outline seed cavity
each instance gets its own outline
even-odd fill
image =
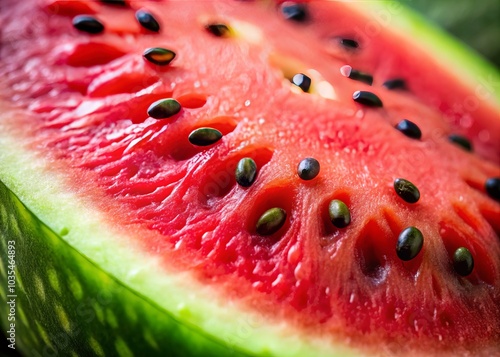
[[[465,150],[469,152],[473,152],[473,147],[471,142],[466,138],[463,136],[456,134],[450,134],[448,138],[450,142],[451,142],[459,146]]]
[[[418,189],[414,184],[407,180],[402,178],[397,178],[394,182],[394,188],[397,194],[405,201],[409,203],[417,203],[420,197],[420,193]]]
[[[297,172],[299,177],[303,180],[310,180],[314,179],[319,173],[320,171],[320,165],[318,161],[314,158],[308,158],[302,159],[298,165]]]
[[[189,135],[188,139],[191,144],[198,146],[208,146],[214,144],[222,138],[222,133],[218,130],[213,128],[207,127],[204,127],[193,130]]]
[[[151,104],[147,110],[147,114],[151,117],[155,119],[166,119],[171,117],[178,113],[182,108],[179,102],[172,98],[167,98],[165,99],[161,99]]]
[[[91,34],[98,34],[104,31],[104,25],[96,18],[92,16],[86,15],[78,15],[74,17],[72,22],[74,27],[78,30],[84,32]]]
[[[406,82],[405,80],[400,78],[395,78],[397,79],[393,79],[385,81],[383,84],[384,87],[390,90],[401,89],[407,89]]]
[[[339,42],[342,46],[348,49],[355,49],[359,48],[359,43],[356,41],[352,39],[345,38],[341,38]]]
[[[240,186],[245,187],[250,187],[255,180],[257,171],[257,165],[253,159],[246,157],[248,158],[242,158],[238,163],[235,172],[236,181]]]
[[[408,137],[414,139],[420,139],[422,135],[420,128],[414,123],[413,122],[406,119],[403,119],[394,127]]]
[[[231,35],[231,31],[227,25],[220,23],[213,23],[215,24],[210,24],[205,26],[205,28],[208,32],[217,37],[228,37]]]
[[[488,195],[492,198],[498,201],[500,201],[500,177],[494,177],[486,180],[485,185],[485,189]]]
[[[333,199],[329,204],[329,213],[330,219],[333,225],[338,228],[344,228],[350,224],[351,220],[350,211],[346,204],[342,201],[337,199]]]
[[[259,235],[266,236],[271,235],[277,232],[284,224],[286,220],[287,215],[285,209],[275,207],[268,210],[265,213],[261,215],[256,225],[256,230]]]
[[[355,91],[353,95],[353,100],[358,103],[371,107],[381,107],[384,105],[383,104],[379,97],[373,93],[368,91]]]
[[[308,17],[308,13],[306,8],[304,4],[298,3],[291,1],[285,1],[281,6],[281,12],[283,16],[287,20],[298,22],[305,22]]]
[[[138,10],[135,14],[135,16],[140,25],[144,28],[150,31],[155,32],[159,32],[160,28],[160,26],[158,22],[154,16],[149,12],[145,10]]]
[[[154,47],[155,48],[150,48],[144,51],[143,56],[144,59],[152,63],[160,66],[164,66],[170,64],[176,55],[173,51],[164,48]]]
[[[396,246],[396,251],[397,255],[400,259],[404,261],[408,261],[414,259],[418,255],[422,248],[423,244],[423,236],[420,230],[413,226],[405,229],[400,233]]]
[[[359,81],[365,83],[369,85],[372,85],[373,81],[373,76],[367,73],[354,69],[350,66],[349,65],[345,65],[340,68],[340,73],[344,76],[351,79]]]
[[[295,85],[302,89],[303,92],[309,92],[309,91],[311,84],[311,78],[304,74],[300,73],[294,75],[291,82]]]
[[[472,273],[474,266],[474,260],[471,253],[468,249],[464,247],[459,247],[455,252],[453,256],[453,266],[455,270],[458,274],[462,276],[466,276]]]

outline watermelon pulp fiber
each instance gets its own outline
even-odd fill
[[[305,339],[311,336],[368,350],[384,347],[384,351],[498,355],[500,286],[499,204],[485,194],[484,183],[488,178],[500,176],[500,119],[495,94],[450,72],[434,57],[417,52],[394,33],[375,33],[358,7],[343,3],[307,2],[308,20],[302,24],[284,20],[275,3],[199,2],[132,2],[123,7],[83,1],[51,1],[38,3],[2,2],[4,37],[2,45],[2,99],[10,115],[2,117],[2,136],[14,137],[57,172],[82,201],[96,209],[104,221],[131,231],[119,244],[130,245],[163,263],[154,270],[177,268],[246,307],[255,309],[271,323],[284,321]],[[416,226],[424,235],[424,247],[414,260],[402,263],[394,250],[399,233],[408,226]],[[256,222],[266,209],[280,207],[288,213],[284,226],[270,237],[256,233]],[[182,104],[182,111],[168,120],[148,119],[147,109],[155,100],[173,97]],[[249,189],[238,186],[233,175],[239,159],[253,157],[258,167],[257,179]],[[353,222],[345,229],[336,229],[328,218],[328,202],[339,198],[349,206]],[[461,278],[450,264],[454,251],[463,245],[471,251],[476,264],[471,275]],[[106,26],[103,34],[91,35],[74,30],[70,20],[78,14],[93,14]],[[395,194],[391,184],[400,176],[417,185],[422,195],[418,203],[410,206]],[[215,145],[195,147],[187,139],[190,132],[199,127],[217,128],[224,136]],[[178,54],[169,66],[155,66],[141,58],[145,48],[166,47]],[[297,164],[305,157],[315,157],[321,164],[320,176],[306,183],[297,176]],[[146,31],[134,19],[135,10],[145,7],[163,24],[159,35]],[[369,108],[352,101],[352,92],[364,89],[375,93],[383,100],[383,108]],[[422,131],[422,140],[409,139],[393,127],[404,117],[416,122]],[[339,70],[346,63],[375,77],[372,86],[344,77]],[[309,94],[296,90],[289,80],[295,73],[305,73],[313,79]],[[456,132],[471,139],[475,153],[469,153],[449,142],[447,136]],[[390,91],[380,86],[386,79],[404,77],[409,90]],[[228,37],[216,37],[204,28],[209,23],[224,23],[231,29]],[[356,51],[339,47],[338,36],[356,37],[361,45]],[[11,171],[2,167],[2,180],[13,182]],[[66,240],[78,248],[71,226]],[[99,264],[105,264],[105,256],[88,256]],[[157,303],[162,297],[147,296]]]

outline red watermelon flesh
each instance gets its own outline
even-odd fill
[[[422,54],[400,35],[385,29],[369,32],[371,21],[358,6],[341,2],[305,2],[306,20],[285,19],[281,9],[291,3],[219,1],[135,1],[119,6],[87,1],[49,1],[4,2],[0,5],[3,28],[0,71],[2,104],[14,113],[3,127],[69,178],[68,183],[113,224],[131,227],[145,252],[163,258],[165,266],[191,272],[196,278],[263,313],[271,321],[286,321],[308,334],[372,350],[487,355],[500,354],[500,205],[485,189],[486,180],[500,176],[500,111],[486,85],[476,87],[439,61],[439,55]],[[424,236],[423,250],[410,262],[399,259],[395,249],[400,232],[411,226],[417,227]],[[287,212],[284,226],[269,236],[258,234],[256,224],[264,212],[276,206]],[[162,98],[174,98],[183,106],[180,112],[166,120],[148,117],[148,106]],[[237,184],[234,172],[240,158],[251,157],[257,165],[257,178],[249,188]],[[327,213],[332,199],[341,199],[350,209],[351,222],[346,228],[335,228]],[[189,133],[204,126],[220,130],[222,139],[209,146],[195,146],[188,141]],[[463,277],[453,269],[453,255],[460,246],[470,250],[475,263],[472,273]],[[392,184],[396,178],[405,178],[417,186],[422,197],[412,205],[397,195]],[[157,66],[142,58],[144,51],[155,46],[172,50],[177,55],[169,65]],[[104,24],[103,33],[91,34],[75,29],[71,19],[82,14],[92,15]],[[318,177],[306,182],[297,175],[297,164],[306,157],[316,158],[321,166]],[[162,25],[159,34],[140,27],[133,14],[147,8]],[[372,86],[343,76],[340,70],[345,64],[374,76]],[[404,118],[416,123],[423,133],[420,140],[409,138],[394,128]],[[382,100],[380,109],[354,102],[353,92],[370,91]],[[312,79],[311,89],[305,93],[289,81],[295,73],[304,73]],[[449,134],[460,134],[470,139],[475,152],[469,152],[449,141]],[[381,83],[393,78],[404,78],[407,89],[388,90]],[[211,24],[226,24],[229,32],[217,37],[205,27]],[[360,44],[356,50],[339,45],[339,38],[355,38]]]

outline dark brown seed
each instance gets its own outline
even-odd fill
[[[96,34],[100,33],[104,31],[104,26],[99,20],[94,17],[87,15],[79,15],[74,17],[72,22],[74,27],[78,30],[84,32],[92,34]]]
[[[420,193],[418,189],[414,184],[407,180],[402,178],[399,178],[394,181],[394,188],[397,194],[405,201],[409,203],[417,203],[420,197]]]
[[[158,22],[153,15],[149,12],[145,10],[138,10],[135,14],[135,16],[140,25],[144,28],[150,31],[155,32],[159,32],[160,28],[160,26]]]
[[[373,107],[381,107],[384,105],[383,104],[379,97],[373,93],[368,91],[355,91],[353,95],[353,100],[357,102],[366,106]]]
[[[285,19],[294,21],[299,22],[305,22],[308,18],[308,13],[306,8],[304,4],[291,1],[285,1],[281,6],[281,13]]]
[[[464,247],[459,247],[455,252],[453,256],[453,265],[455,270],[458,274],[462,276],[466,276],[472,273],[474,266],[474,260],[471,253],[468,249]]]
[[[408,227],[401,232],[398,238],[396,248],[396,252],[399,258],[404,261],[408,261],[414,259],[418,254],[421,250],[423,245],[423,236],[421,232],[415,227]]]
[[[222,138],[222,133],[216,129],[207,127],[202,127],[204,128],[199,128],[191,132],[188,138],[191,144],[198,146],[206,146],[214,144]]]
[[[451,134],[448,138],[450,142],[451,142],[461,147],[465,150],[471,152],[473,151],[473,147],[471,142],[466,138],[460,135],[455,134]]]
[[[500,201],[500,177],[494,177],[486,180],[485,185],[485,189],[488,195],[492,198],[498,201]]]
[[[271,235],[275,233],[283,226],[286,221],[286,217],[287,215],[285,210],[281,208],[271,208],[261,215],[256,225],[256,230],[258,234],[264,236]]]
[[[167,98],[165,99],[161,99],[151,104],[148,109],[147,112],[149,116],[155,119],[164,119],[169,118],[173,116],[178,113],[181,109],[180,103],[176,100],[172,98]]]
[[[397,131],[398,130],[408,137],[414,139],[420,139],[422,135],[420,128],[414,123],[406,119],[401,120],[396,126]]]
[[[396,78],[397,79],[393,79],[385,81],[383,84],[384,87],[390,90],[399,89],[405,89],[407,88],[406,83],[404,79]]]
[[[152,63],[160,66],[164,66],[170,64],[176,55],[173,51],[163,48],[155,47],[157,48],[150,48],[143,52],[143,58]]]
[[[112,5],[121,6],[127,6],[127,4],[125,0],[101,0],[101,2]]]
[[[367,73],[359,71],[354,69],[350,66],[346,65],[341,67],[340,71],[342,75],[351,79],[359,81],[365,83],[369,85],[372,85],[373,81],[373,76]]]
[[[294,75],[294,77],[292,79],[292,83],[301,88],[303,92],[308,92],[310,88],[311,82],[311,78],[301,73],[298,74]]]
[[[346,48],[351,49],[357,49],[359,46],[358,42],[352,39],[342,38],[339,40],[340,44]]]
[[[214,23],[216,24],[210,24],[205,27],[207,31],[214,35],[214,36],[221,37],[229,37],[231,33],[231,32],[227,25],[219,23]]]
[[[344,228],[349,225],[351,220],[350,211],[346,204],[342,201],[337,199],[333,199],[329,204],[329,213],[330,219],[333,225],[338,228]]]
[[[240,186],[247,187],[251,186],[255,179],[256,178],[257,168],[256,164],[254,160],[250,158],[242,158],[238,163],[235,172],[236,181]]]
[[[320,165],[318,161],[316,159],[312,158],[306,158],[302,160],[301,160],[299,164],[297,169],[298,175],[301,179],[306,180],[311,180],[313,179],[319,174],[320,170]]]

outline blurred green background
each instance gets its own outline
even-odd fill
[[[399,0],[399,1],[423,14],[429,19],[457,37],[488,59],[498,68],[500,68],[500,0]]]

